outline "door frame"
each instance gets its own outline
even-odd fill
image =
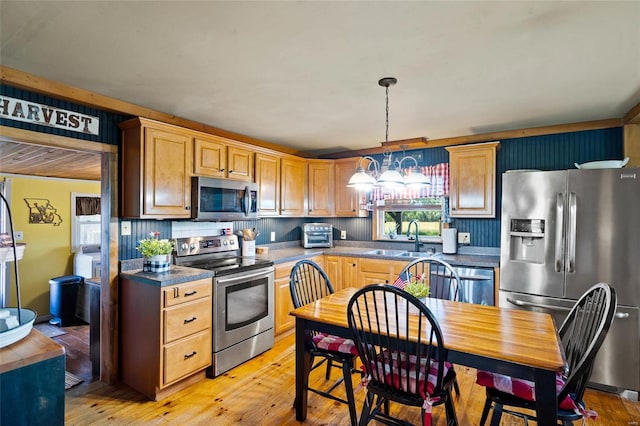
[[[99,142],[95,142],[48,134],[4,126],[0,126],[0,140],[17,143],[45,146],[94,153],[101,155],[101,232],[102,236],[101,253],[100,306],[100,380],[110,384],[117,382],[118,362],[118,332],[118,267],[119,239],[117,202],[118,192],[118,175],[117,171],[118,157],[118,146]]]

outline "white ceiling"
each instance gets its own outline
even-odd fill
[[[621,117],[640,101],[640,2],[406,2],[392,1],[314,2],[114,1],[0,1],[0,6],[0,64],[134,104],[315,154],[379,146],[385,135],[384,89],[376,83],[382,77],[395,76],[399,84],[390,88],[389,140],[425,137],[431,139]]]

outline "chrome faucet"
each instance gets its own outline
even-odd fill
[[[418,222],[415,220],[411,220],[407,227],[407,238],[410,239],[410,238],[411,232],[410,234],[412,224],[415,225],[415,252],[419,252],[419,229]]]

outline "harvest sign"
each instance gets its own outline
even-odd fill
[[[65,110],[45,105],[30,102],[23,100],[5,96],[0,96],[0,118],[4,118],[19,121],[58,128],[98,136],[99,134],[99,118],[72,111]]]

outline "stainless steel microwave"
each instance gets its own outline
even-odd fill
[[[249,220],[257,219],[258,184],[250,182],[243,182],[231,180],[200,177],[192,177],[192,186],[191,190],[192,200],[192,219],[203,221],[226,221]]]

